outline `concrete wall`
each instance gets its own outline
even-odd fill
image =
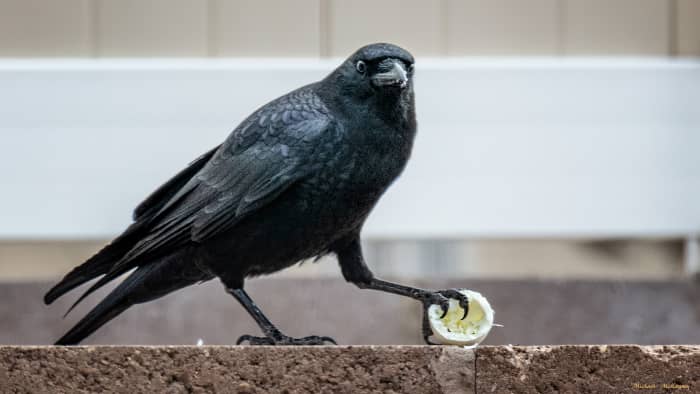
[[[344,56],[360,45],[373,41],[392,41],[406,46],[420,56],[465,55],[667,55],[700,56],[700,6],[696,0],[441,0],[434,1],[412,0],[373,1],[315,0],[290,1],[278,0],[73,0],[0,0],[0,57],[57,56],[81,57],[184,56]]]
[[[504,327],[494,327],[484,343],[493,345],[510,344],[538,345],[551,344],[617,344],[622,343],[655,344],[700,343],[700,286],[690,281],[611,281],[463,280],[453,278],[427,281],[397,280],[403,283],[429,288],[466,287],[480,292],[488,298],[495,311],[495,321]],[[325,335],[334,337],[339,344],[421,344],[421,308],[416,301],[385,293],[358,289],[340,279],[270,279],[249,280],[245,287],[259,306],[281,330],[292,336]],[[259,330],[251,318],[231,296],[227,295],[218,280],[184,289],[153,302],[132,307],[86,340],[85,344],[195,344],[201,338],[205,344],[232,344],[243,334],[258,334]],[[0,288],[0,344],[51,344],[81,318],[107,291],[99,291],[64,319],[63,314],[81,292],[71,293],[48,308],[41,299],[53,283],[4,283]]]

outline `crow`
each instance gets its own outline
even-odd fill
[[[457,299],[466,312],[469,300],[455,289],[433,291],[405,286],[376,278],[364,261],[360,241],[360,233],[366,218],[384,192],[402,172],[410,156],[417,129],[413,89],[414,57],[407,51],[393,44],[379,43],[362,47],[322,80],[299,88],[259,108],[236,128],[223,143],[204,154],[157,189],[134,209],[133,222],[125,231],[92,257],[71,271],[44,296],[46,305],[88,281],[100,277],[73,305],[68,312],[92,292],[123,274],[133,271],[55,344],[60,345],[77,344],[107,322],[133,305],[150,301],[187,286],[219,277],[227,292],[239,302],[259,325],[264,336],[242,335],[237,342],[253,345],[320,345],[335,342],[331,337],[315,335],[301,338],[286,336],[271,323],[244,290],[244,279],[278,271],[304,260],[331,254],[336,255],[344,278],[362,289],[373,289],[410,297],[420,301],[425,309],[434,304],[440,305],[446,314],[450,298]],[[424,312],[423,337],[429,343],[430,330]]]

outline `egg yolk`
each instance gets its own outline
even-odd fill
[[[469,303],[469,311],[467,317],[462,320],[461,318],[464,314],[464,310],[456,300],[450,300],[450,306],[446,315],[441,320],[442,323],[450,332],[471,335],[473,336],[477,335],[481,327],[479,323],[484,317],[484,311],[478,303],[472,302]]]

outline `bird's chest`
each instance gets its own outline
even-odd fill
[[[350,182],[348,182],[349,192],[355,192],[359,194],[367,193],[372,194],[378,192],[382,193],[401,173],[405,167],[409,158],[412,146],[412,135],[406,130],[378,127],[374,129],[358,131],[360,138],[356,137],[356,141],[348,151],[349,161],[353,163],[353,167],[349,177]]]
[[[411,142],[398,132],[387,132],[383,135],[375,136],[365,130],[356,130],[356,134],[364,134],[362,138],[349,139],[343,146],[338,165],[332,166],[333,170],[329,171],[325,177],[329,180],[328,184],[338,185],[336,189],[326,196],[327,208],[335,211],[335,216],[343,220],[355,220],[363,221],[381,196],[404,169],[410,155]]]

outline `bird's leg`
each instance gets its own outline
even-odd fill
[[[375,278],[365,263],[362,253],[359,237],[354,237],[336,251],[341,269],[345,279],[362,289],[371,289],[413,298],[421,302],[423,307],[423,336],[426,343],[433,344],[428,339],[431,333],[427,316],[428,308],[434,304],[438,305],[443,309],[443,318],[449,309],[449,299],[458,300],[459,304],[464,310],[463,320],[467,315],[469,298],[456,289],[432,290],[411,287]]]
[[[362,281],[354,282],[359,288],[366,289],[370,289],[387,292],[412,298],[422,302],[425,312],[433,304],[439,305],[443,311],[443,318],[449,308],[449,300],[452,299],[458,300],[460,305],[464,310],[463,320],[468,312],[468,308],[469,298],[456,289],[434,290],[429,290],[401,285],[372,277],[368,282]]]
[[[244,335],[239,338],[236,343],[238,345],[246,341],[251,345],[323,345],[327,343],[337,344],[334,339],[324,336],[311,336],[300,338],[295,338],[284,335],[269,320],[249,296],[242,288],[232,288],[226,287],[226,291],[239,301],[239,302],[254,319],[266,336],[260,337],[249,335]]]

